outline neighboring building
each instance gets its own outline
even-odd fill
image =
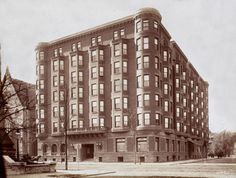
[[[8,117],[4,121],[4,126],[6,134],[5,135],[7,139],[9,136],[13,143],[15,151],[16,151],[15,156],[17,155],[17,149],[19,154],[20,158],[24,155],[29,154],[27,155],[33,156],[37,155],[37,141],[36,137],[35,108],[35,85],[24,82],[20,80],[14,79],[12,78],[8,69],[8,67],[5,75],[6,81],[4,84],[5,92],[4,90],[5,99],[7,103],[6,108]]]
[[[37,71],[37,85],[36,93],[38,100],[36,108],[38,128],[38,153],[45,160],[65,161],[65,143],[64,128],[68,125],[68,151],[69,161],[80,161],[88,159],[107,162],[130,162],[134,161],[151,162],[166,161],[205,157],[207,152],[208,134],[208,83],[202,79],[176,43],[171,41],[171,37],[161,22],[161,14],[154,8],[143,8],[133,15],[87,30],[46,43],[39,43],[36,49]]]

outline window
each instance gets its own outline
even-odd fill
[[[165,123],[164,125],[166,126],[164,127],[168,129],[169,127],[169,118],[166,118],[164,119]]]
[[[149,68],[149,56],[144,56],[143,59],[143,67],[145,68]]]
[[[71,56],[71,67],[76,67],[77,65],[77,56],[73,55],[75,56]]]
[[[97,39],[98,44],[101,44],[102,40],[102,37],[100,36],[98,36]]]
[[[155,96],[155,100],[156,106],[160,106],[160,104],[159,95],[157,93]]]
[[[149,75],[144,75],[144,87],[149,87]]]
[[[92,104],[92,112],[97,112],[97,101],[92,101],[91,106]]]
[[[39,72],[40,74],[44,74],[44,65],[39,65]]]
[[[120,44],[115,44],[114,47],[114,56],[119,56],[120,54]]]
[[[125,43],[123,43],[123,55],[127,55],[127,44]]]
[[[115,116],[115,126],[116,128],[121,127],[121,120],[120,115],[116,115],[118,116]]]
[[[80,49],[81,49],[82,45],[81,47],[81,42],[78,42],[77,44],[77,48]]]
[[[97,78],[97,68],[96,67],[92,67],[91,70],[91,78]]]
[[[60,69],[60,70],[64,70],[64,62],[65,61],[61,60],[59,62],[60,67],[59,65]]]
[[[99,126],[98,119],[96,118],[92,118],[92,127],[98,127]]]
[[[168,78],[168,68],[166,67],[164,67],[163,70],[164,74],[163,72],[164,75],[164,78]]]
[[[104,93],[104,85],[105,84],[101,83],[99,85],[99,92],[102,96]]]
[[[65,115],[65,108],[62,106],[60,106],[60,117],[64,117]]]
[[[128,109],[128,99],[129,98],[125,97],[123,99],[123,109]]]
[[[193,88],[194,83],[192,79],[190,82],[191,89],[192,88]]]
[[[137,114],[137,124],[138,126],[142,125],[142,114]]]
[[[188,126],[184,125],[184,132],[187,133],[187,127]]]
[[[117,74],[121,72],[120,67],[120,62],[115,62],[114,65],[114,73]]]
[[[58,83],[57,76],[53,76],[53,85],[54,87],[58,86]]]
[[[54,60],[53,63],[53,71],[58,71],[58,60]]]
[[[138,21],[136,24],[136,31],[137,33],[142,31],[141,21]]]
[[[79,72],[79,82],[83,82],[83,72]]]
[[[187,107],[187,99],[185,97],[183,100],[183,106],[186,107]]]
[[[142,61],[141,57],[138,57],[137,60],[137,69],[141,69],[142,67]]]
[[[164,111],[167,112],[169,111],[169,102],[168,101],[164,101]]]
[[[75,115],[77,111],[76,104],[71,104],[71,114],[74,115]]]
[[[58,107],[53,107],[53,117],[58,117]]]
[[[42,94],[39,95],[40,104],[44,104],[44,95]]]
[[[155,139],[155,146],[156,144],[155,148],[157,148],[154,150],[159,151],[160,150],[160,146],[159,139],[157,136]]]
[[[176,64],[175,67],[175,72],[178,73],[179,73],[179,64]]]
[[[73,129],[77,127],[76,121],[77,122],[76,120],[72,120],[71,123],[71,128]]]
[[[126,151],[125,146],[126,146],[125,143],[125,138],[119,138],[117,139],[116,140],[116,152],[125,152]]]
[[[129,116],[125,115],[123,117],[123,124],[126,128],[128,125],[128,117]]]
[[[183,112],[183,117],[186,121],[187,117],[187,112],[185,112],[187,111]]]
[[[193,100],[194,96],[192,91],[191,94],[191,100]]]
[[[128,80],[127,79],[123,79],[123,91],[127,91],[128,89]]]
[[[97,59],[97,52],[98,51],[95,50],[91,51],[91,59],[92,61],[96,61]]]
[[[177,107],[176,110],[176,117],[180,117],[180,108]]]
[[[155,57],[155,69],[159,69],[159,58],[157,57]]]
[[[71,98],[74,99],[76,98],[76,88],[71,88]]]
[[[121,29],[120,32],[120,36],[123,37],[125,36],[125,29]]]
[[[150,125],[150,113],[144,113],[144,125]]]
[[[114,41],[115,40],[119,38],[118,33],[118,31],[114,31],[113,34]]]
[[[168,84],[164,84],[164,94],[167,95],[168,95],[169,89],[168,88]]]
[[[99,50],[99,58],[102,62],[104,59],[104,50]]]
[[[104,118],[100,118],[100,127],[104,127],[105,125],[105,123]]]
[[[114,80],[114,90],[115,92],[119,92],[121,89],[120,80],[118,79],[116,80]]]
[[[167,51],[163,51],[163,60],[166,61],[168,60],[168,55]]]
[[[154,29],[158,30],[158,22],[156,21],[154,21],[154,25],[153,23]]]
[[[137,76],[137,88],[141,88],[142,86],[142,80],[141,76]]]
[[[177,77],[176,79],[176,88],[179,88],[180,86],[180,81]]]
[[[120,98],[115,98],[114,101],[115,109],[120,109],[121,107],[121,105]]]
[[[44,119],[45,115],[44,109],[40,109],[40,118],[43,119]]]
[[[83,104],[81,103],[79,103],[79,114],[83,114]]]
[[[59,48],[59,54],[61,57],[63,53],[62,48]]]
[[[96,38],[94,36],[91,40],[91,45],[94,46],[96,45]]]
[[[145,137],[139,137],[141,138],[137,138],[137,151],[140,152],[144,152],[148,151],[148,147],[147,138]]]
[[[74,83],[76,82],[76,72],[74,71],[72,72],[71,73],[71,82]]]
[[[71,48],[73,52],[76,51],[76,44],[72,44]]]
[[[60,80],[59,82],[61,87],[62,86],[64,85],[64,76],[61,75],[59,78]]]
[[[169,152],[169,139],[166,139],[166,151]]]
[[[141,49],[141,39],[139,39],[141,38],[137,39],[136,43],[137,47],[137,51],[140,51]]]
[[[183,80],[186,80],[186,72],[184,72],[182,73],[183,77]]]
[[[84,121],[79,121],[79,127],[81,130],[84,126]]]
[[[100,107],[99,105],[100,109],[100,112],[104,112],[104,101],[100,101]]]
[[[79,87],[79,98],[83,98],[83,88],[81,87]]]
[[[57,122],[53,122],[53,132],[57,132],[58,130],[58,123]]]
[[[41,123],[40,126],[40,133],[44,133],[45,132],[45,128],[43,123]]]
[[[128,68],[128,64],[127,61],[123,61],[123,73],[127,73]]]
[[[44,89],[44,80],[40,79],[42,80],[39,80],[39,87],[40,89]]]
[[[79,66],[83,66],[83,57],[84,56],[80,55],[79,54],[78,61]]]
[[[58,50],[56,49],[54,49],[54,57],[57,57],[58,55]]]
[[[92,83],[91,88],[92,95],[97,95],[97,84],[93,84]]]
[[[154,41],[155,49],[158,49],[158,43],[159,45],[158,41],[158,38],[154,38]]]
[[[155,75],[155,87],[158,88],[159,88],[159,76],[157,75]]]
[[[183,85],[183,93],[187,93],[186,85]]]
[[[143,40],[143,48],[145,49],[149,49],[149,38],[148,37],[144,37]]]
[[[156,124],[159,125],[160,125],[160,119],[161,121],[160,115],[161,114],[157,113],[155,115]]]
[[[40,51],[42,52],[39,52],[39,60],[43,60],[44,58],[44,52]]]
[[[150,95],[148,94],[144,94],[144,106],[149,106],[150,104]]]
[[[178,93],[176,93],[176,102],[179,103],[180,101],[180,94]]]
[[[58,101],[58,95],[57,91],[53,91],[53,101]]]
[[[102,76],[100,77],[104,76],[104,67],[100,66],[102,67],[99,67],[99,76]]]
[[[149,28],[149,21],[147,20],[143,20],[143,30],[148,30]]]
[[[142,107],[142,95],[138,95],[137,98],[137,107]]]

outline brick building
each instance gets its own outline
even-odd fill
[[[176,43],[172,41],[170,35],[161,22],[162,17],[156,9],[150,8],[143,8],[133,15],[49,42],[39,43],[36,49],[37,71],[37,88],[36,92],[38,100],[37,106],[38,140],[38,153],[45,160],[65,161],[65,140],[64,131],[67,126],[69,161],[80,161],[88,159],[107,162],[130,162],[135,161],[152,162],[178,160],[205,157],[208,140],[208,83],[202,79]]]

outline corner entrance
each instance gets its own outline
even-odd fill
[[[84,160],[93,159],[94,157],[94,144],[82,144],[82,160]]]

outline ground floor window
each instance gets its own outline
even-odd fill
[[[139,137],[141,138],[137,138],[137,151],[140,152],[148,151],[148,147],[147,138],[145,137]]]
[[[120,138],[116,139],[116,151],[119,152],[124,152],[126,150],[125,147],[126,146],[125,142],[125,138]]]

